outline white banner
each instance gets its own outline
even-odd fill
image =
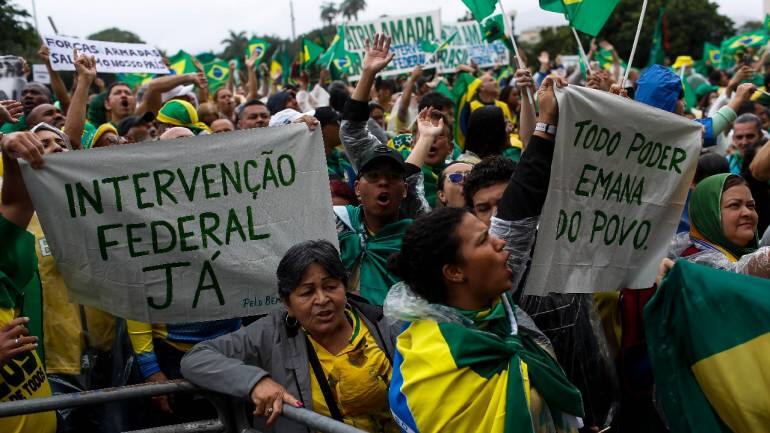
[[[6,99],[21,100],[21,91],[26,82],[23,72],[22,64],[20,58],[15,56],[0,56],[0,99]]]
[[[48,72],[47,67],[43,64],[32,64],[33,81],[45,84],[50,84],[50,76]]]
[[[42,36],[43,42],[50,48],[50,60],[54,70],[61,70],[74,71],[73,49],[77,49],[79,53],[93,55],[97,63],[97,73],[144,73],[169,74],[168,69],[162,61],[162,54],[154,47],[148,44],[121,43],[97,41],[54,35]]]
[[[440,73],[450,73],[455,72],[458,65],[463,64],[470,64],[472,60],[480,67],[492,67],[498,65],[508,65],[510,61],[509,51],[503,42],[499,40],[489,43],[484,40],[483,33],[478,23],[474,20],[450,24],[445,24],[441,27],[443,32],[442,41],[448,40],[453,34],[458,33],[448,48],[439,53],[440,67]]]
[[[46,155],[44,168],[36,171],[24,163],[21,170],[49,245],[74,302],[91,305],[121,317],[152,323],[171,323],[205,321],[266,313],[279,303],[275,272],[280,259],[289,247],[304,240],[326,239],[337,245],[337,240],[320,129],[310,134],[304,124],[177,139]]]
[[[352,22],[345,24],[345,50],[358,53],[362,61],[364,54],[364,43],[367,38],[373,40],[374,33],[384,33],[392,37],[391,50],[395,55],[393,60],[380,74],[385,77],[411,72],[418,65],[423,65],[423,68],[437,67],[437,62],[430,53],[423,52],[420,46],[421,41],[435,42],[441,40],[441,31],[440,10],[435,11],[395,17],[384,17],[369,21]],[[350,75],[350,80],[357,80],[361,73],[355,66],[353,71]]]
[[[702,126],[688,119],[612,94],[576,86],[557,91],[559,121],[548,194],[540,220],[536,246],[525,294],[544,295],[550,292],[581,293],[652,287],[660,261],[665,255],[680,218],[690,184],[696,168],[702,140]]]

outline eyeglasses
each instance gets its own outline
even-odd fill
[[[458,172],[454,173],[447,174],[447,178],[451,183],[456,184],[463,184],[466,176],[467,176],[468,172]]]

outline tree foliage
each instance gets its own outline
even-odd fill
[[[220,42],[224,47],[220,57],[225,59],[242,58],[248,46],[248,39],[245,31],[236,32],[230,29],[227,37]]]
[[[366,7],[366,0],[342,0],[339,9],[340,13],[348,20],[354,19],[357,20],[359,13],[363,11]]]
[[[321,20],[328,26],[333,25],[335,19],[339,13],[337,7],[334,2],[327,2],[321,5],[320,16]]]
[[[27,58],[32,58],[40,45],[40,41],[32,25],[27,20],[31,17],[26,10],[17,8],[15,4],[8,0],[0,0],[0,54],[11,55],[15,55]]]
[[[665,54],[672,59],[679,55],[689,55],[696,59],[701,57],[704,41],[718,44],[723,40],[735,34],[734,22],[729,18],[718,13],[718,4],[709,0],[650,0],[648,6],[634,62],[635,65],[646,65],[660,8],[665,2],[666,12],[666,19],[669,47]],[[622,0],[599,36],[610,41],[616,48],[622,58],[628,60],[641,11],[639,0]]]
[[[718,13],[716,4],[708,0],[650,0],[646,13],[633,65],[646,65],[660,8],[666,2],[666,13],[667,35],[669,47],[665,54],[673,60],[677,55],[689,55],[696,59],[701,57],[704,42],[719,44],[722,40],[737,34],[731,19]],[[613,43],[622,59],[627,60],[630,54],[642,6],[638,0],[621,0],[619,5],[610,17],[597,40],[605,39]],[[577,45],[569,27],[544,28],[540,33],[541,41],[526,48],[535,55],[544,49],[552,54],[577,54]],[[585,49],[589,49],[590,37],[584,34],[581,39]]]
[[[111,28],[105,29],[87,36],[86,39],[109,42],[132,43],[145,43],[139,36],[132,32],[114,27]]]

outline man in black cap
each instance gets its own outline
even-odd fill
[[[135,143],[151,139],[150,130],[155,117],[153,113],[149,111],[140,116],[129,116],[120,121],[117,129],[120,136],[126,139],[126,143]]]
[[[399,152],[380,142],[368,129],[369,108],[368,103],[370,90],[376,74],[388,64],[392,57],[388,52],[389,39],[378,33],[374,39],[374,47],[366,47],[361,78],[351,98],[346,104],[340,131],[341,140],[354,168],[358,172],[354,187],[360,206],[334,206],[342,260],[352,276],[349,286],[376,305],[381,305],[389,288],[399,280],[388,271],[386,265],[389,256],[400,249],[401,239],[415,216],[428,210],[427,202],[418,193],[422,179],[420,167],[405,162]]]

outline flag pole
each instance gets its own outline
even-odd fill
[[[509,36],[510,41],[511,41],[516,59],[517,67],[521,69],[526,67],[519,53],[517,45],[515,38],[513,34],[513,30],[512,27]],[[498,0],[498,4],[499,4],[504,21],[504,29],[510,25],[509,18],[506,13],[502,3],[502,0]],[[531,106],[534,108],[535,106],[531,90],[528,86],[525,90],[528,99]]]
[[[579,36],[575,28],[574,27],[570,27],[577,42],[583,61],[586,66],[587,75],[590,76],[592,73],[592,71],[589,60],[583,46]]]
[[[642,27],[647,6],[648,0],[644,0],[643,3],[635,37],[634,41],[627,66],[622,80],[619,87],[623,88],[627,79],[632,66]]]

